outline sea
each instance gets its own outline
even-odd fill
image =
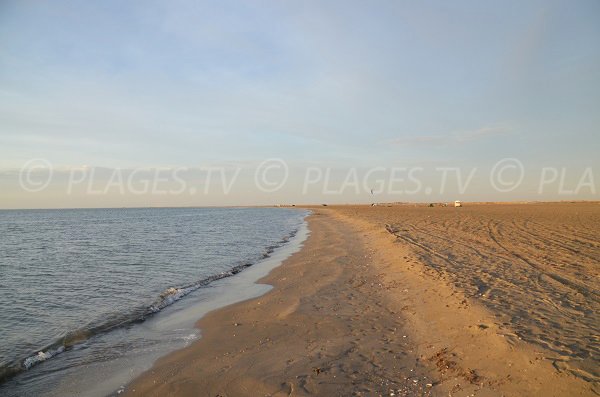
[[[149,369],[157,358],[188,345],[202,335],[194,324],[204,314],[219,307],[264,294],[272,287],[255,282],[292,253],[298,250],[308,233],[305,220],[308,211],[292,208],[129,208],[115,209],[0,210],[0,396],[117,396],[136,376]]]

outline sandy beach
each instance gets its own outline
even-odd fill
[[[260,281],[275,287],[263,296],[213,311],[197,322],[203,336],[189,347],[157,360],[153,368],[128,386],[125,394],[131,396],[405,396],[592,396],[600,394],[599,347],[600,205],[594,203],[467,205],[463,208],[412,206],[346,206],[312,207],[313,213],[308,219],[310,235],[301,249]]]

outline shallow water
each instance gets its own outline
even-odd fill
[[[250,265],[262,262],[293,236],[303,223],[304,211],[288,209],[119,209],[0,211],[0,296],[3,306],[0,328],[0,360],[7,382],[0,386],[0,395],[18,395],[35,391],[72,390],[68,384],[81,385],[79,378],[105,372],[115,376],[114,366],[120,366],[124,383],[134,374],[148,368],[152,361],[165,352],[185,345],[199,336],[192,323],[202,311],[224,296],[231,296],[229,276],[239,273]],[[179,316],[187,310],[192,310],[193,316]],[[98,396],[111,389],[103,388]],[[167,319],[168,327],[160,323]]]

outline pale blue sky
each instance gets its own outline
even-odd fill
[[[209,2],[187,1],[5,1],[0,2],[0,168],[19,168],[29,158],[43,158],[62,166],[136,167],[258,161],[267,157],[280,157],[293,164],[332,164],[340,167],[436,163],[460,166],[477,165],[494,158],[517,157],[528,165],[599,167],[600,135],[600,3],[596,1],[383,1]]]

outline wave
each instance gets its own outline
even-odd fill
[[[158,312],[166,307],[171,305],[190,293],[217,280],[232,276],[253,265],[253,263],[247,263],[236,266],[228,271],[217,274],[182,287],[170,287],[163,291],[155,302],[148,307],[146,314],[147,316]]]
[[[35,355],[31,356],[24,360],[23,365],[27,370],[38,363],[46,360],[56,355],[61,353],[65,350],[65,346],[61,346],[54,350],[49,350],[45,352],[41,351]]]
[[[25,357],[7,365],[0,365],[0,385],[16,375],[33,367],[47,360],[71,349],[76,345],[86,341],[94,336],[127,326],[142,322],[183,298],[187,295],[218,280],[233,276],[256,263],[246,262],[235,266],[228,270],[182,286],[167,288],[159,294],[156,300],[149,305],[136,308],[127,313],[116,313],[98,322],[89,324],[79,329],[71,331],[65,336]],[[297,233],[299,229],[294,229],[275,244],[267,246],[258,261],[269,257],[276,249],[281,247],[291,240]]]

